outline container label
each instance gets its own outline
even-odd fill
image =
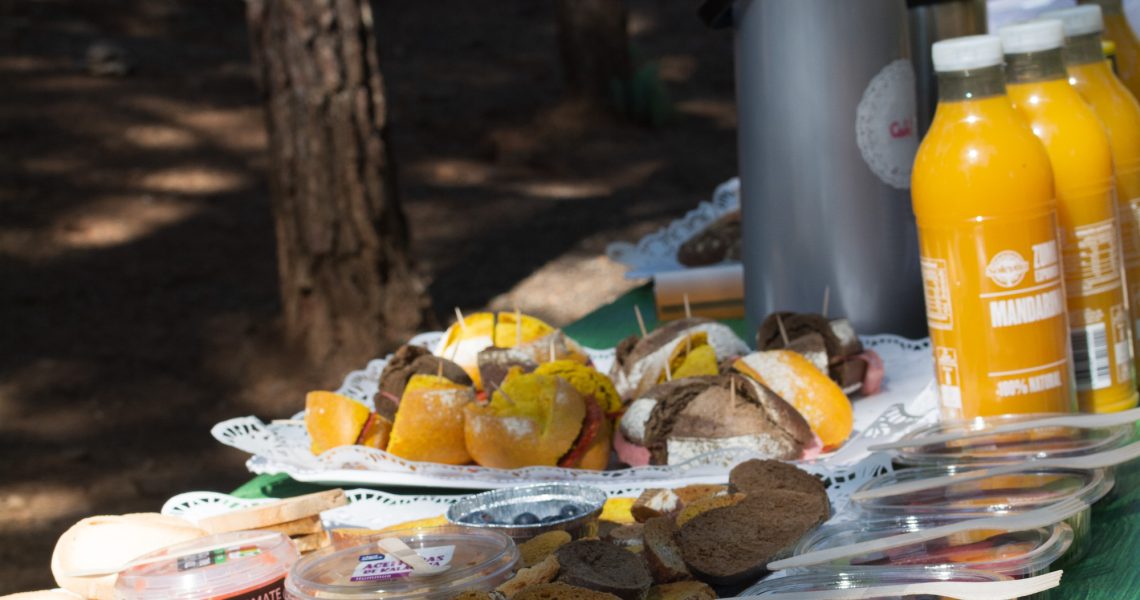
[[[216,597],[215,600],[284,600],[285,596],[284,586],[285,578],[284,576],[266,585],[228,595],[220,596]]]
[[[394,555],[379,553],[359,555],[357,564],[349,580],[353,582],[376,581],[383,581],[405,577],[413,573],[413,569]],[[455,549],[454,545],[415,549],[416,553],[420,555],[428,564],[435,566],[448,566],[453,558]]]
[[[916,113],[915,75],[912,63],[906,59],[899,59],[885,66],[869,83],[856,110],[856,142],[862,157],[873,173],[886,184],[898,189],[909,189],[911,174],[919,142]]]
[[[1121,284],[1120,268],[1121,260],[1117,243],[1117,227],[1115,219],[1109,219],[1098,223],[1073,228],[1073,238],[1066,246],[1066,273],[1067,293],[1071,296],[1091,296],[1119,289]]]
[[[947,262],[941,259],[935,259],[923,257],[920,261],[924,287],[924,293],[928,323],[931,328],[948,330],[953,328],[953,312]]]
[[[240,546],[242,547],[220,548],[205,552],[185,556],[177,558],[177,570],[183,571],[206,567],[261,554],[261,548],[254,546]]]

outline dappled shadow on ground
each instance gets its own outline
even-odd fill
[[[0,593],[47,586],[49,552],[60,531],[82,515],[158,509],[174,493],[196,489],[230,490],[247,477],[241,454],[214,443],[207,430],[220,419],[247,414],[271,418],[296,411],[306,389],[337,386],[343,369],[306,365],[280,344],[272,220],[265,182],[264,130],[250,73],[241,3],[180,0],[65,0],[0,2],[0,245]],[[661,59],[661,73],[676,101],[678,120],[662,129],[645,129],[561,104],[552,4],[518,0],[485,5],[457,1],[377,3],[375,14],[392,113],[394,145],[417,258],[443,320],[453,307],[516,306],[564,323],[627,289],[618,268],[597,256],[610,240],[634,238],[682,213],[735,172],[730,42],[723,34],[704,32],[686,3],[631,1],[638,54]],[[82,68],[86,49],[103,39],[120,46],[133,67],[127,77],[93,77]],[[347,365],[368,357],[345,357]]]

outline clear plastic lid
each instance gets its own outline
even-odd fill
[[[1014,532],[996,531],[971,531],[878,552],[861,554],[838,559],[827,566],[832,569],[874,569],[883,568],[966,569],[987,571],[1010,577],[1024,577],[1047,572],[1051,564],[1065,554],[1073,540],[1072,530],[1067,523],[1058,523],[1047,527]],[[796,549],[797,554],[928,529],[954,522],[954,518],[912,517],[905,519],[876,519],[827,525],[804,537]]]
[[[1080,456],[1114,449],[1128,444],[1132,436],[1132,425],[1090,429],[1067,427],[1056,427],[970,438],[961,441],[905,448],[897,451],[896,460],[903,464],[916,466],[962,464],[978,465],[1007,463],[1038,459]],[[1055,415],[1011,415],[979,418],[967,421],[949,421],[916,430],[905,436],[904,440],[940,434],[982,431],[1000,425]]]
[[[1004,581],[1012,578],[997,573],[956,568],[933,567],[927,568],[888,568],[870,569],[814,569],[810,572],[793,573],[786,576],[762,581],[743,592],[741,596],[757,595],[762,596],[780,593],[799,592],[803,593],[820,592],[843,589],[857,589],[878,586],[902,585],[932,581],[961,582],[983,582]],[[915,600],[929,596],[877,596],[870,600]]]
[[[999,475],[886,497],[855,500],[855,505],[861,512],[880,516],[903,517],[914,515],[934,515],[972,517],[1028,511],[1072,498],[1079,499],[1090,506],[1110,491],[1113,484],[1113,476],[1104,469],[1088,470],[1052,468],[1041,468],[1010,474]],[[861,487],[859,491],[876,489],[897,483],[947,476],[963,470],[955,467],[925,467],[900,470],[872,479]]]
[[[367,543],[350,547],[331,547],[312,554],[295,563],[286,582],[286,597],[296,599],[422,599],[449,598],[463,591],[489,591],[510,577],[519,560],[519,553],[513,541],[501,532],[455,526],[444,526],[391,532],[371,537]],[[449,566],[449,570],[437,575],[425,576],[415,575],[405,564],[381,550],[377,544],[381,538],[397,537],[432,564]]]
[[[119,600],[209,600],[229,597],[275,584],[280,588],[280,583],[299,556],[290,539],[279,533],[260,531],[245,531],[220,534],[188,541],[149,554],[133,562],[157,560],[127,570],[119,575],[115,588],[115,598]]]

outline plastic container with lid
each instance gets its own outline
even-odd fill
[[[115,588],[115,600],[248,600],[283,597],[284,583],[289,569],[300,556],[289,538],[279,533],[260,531],[246,531],[220,534],[178,544],[147,555],[136,560],[148,562],[127,570],[119,575]]]
[[[823,592],[844,589],[859,589],[868,587],[902,585],[932,581],[949,582],[989,582],[1010,580],[1010,577],[991,572],[954,568],[919,568],[833,569],[817,569],[762,581],[741,593],[741,596],[763,596],[775,594],[796,592],[801,593]],[[878,596],[873,600],[924,600],[930,596]]]
[[[824,567],[832,569],[873,570],[887,568],[963,569],[987,571],[1014,578],[1029,577],[1045,573],[1068,551],[1073,539],[1073,532],[1065,522],[1046,527],[1013,532],[995,531],[975,531],[956,534],[888,550],[840,558]],[[958,519],[913,516],[906,519],[872,519],[826,525],[804,537],[796,548],[796,554],[825,549],[912,532],[925,530],[954,522]],[[806,572],[804,568],[793,572]]]
[[[1132,425],[1103,428],[1090,428],[1056,427],[970,438],[955,442],[932,444],[901,449],[896,452],[895,461],[904,465],[919,466],[942,466],[951,465],[974,466],[1016,463],[1037,459],[1074,457],[1112,450],[1132,442]],[[962,421],[946,421],[910,432],[903,439],[912,439],[941,434],[975,432],[1006,424],[1058,415],[1037,414],[1033,415],[1007,415]]]
[[[300,600],[339,599],[407,599],[424,600],[447,599],[463,591],[490,591],[511,577],[519,560],[518,549],[509,537],[496,531],[453,526],[396,531],[375,536],[367,543],[350,547],[332,547],[310,554],[295,564],[286,582],[285,598]],[[385,554],[377,544],[380,538],[397,537],[432,564],[449,565],[450,569],[437,575],[417,576],[402,562]]]
[[[1066,520],[1074,532],[1075,539],[1067,560],[1077,560],[1085,554],[1091,542],[1091,506],[1105,496],[1113,486],[1114,480],[1110,472],[1103,469],[1090,470],[1043,468],[1011,474],[1001,475],[898,495],[854,501],[859,511],[865,514],[902,520],[916,515],[949,518],[970,518],[1026,512],[1070,499],[1079,499],[1090,507]],[[859,489],[870,490],[898,483],[950,475],[962,471],[955,467],[928,467],[902,470],[873,479]]]

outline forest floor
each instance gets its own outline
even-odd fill
[[[251,73],[242,2],[186,0],[0,0],[0,408],[0,593],[52,586],[48,557],[59,533],[85,515],[158,510],[169,496],[188,490],[229,491],[248,478],[242,454],[212,441],[208,428],[220,419],[250,414],[268,418],[291,414],[301,406],[305,390],[337,386],[344,372],[307,365],[281,345],[274,244],[266,177],[265,133]],[[393,0],[376,4],[376,18],[403,198],[414,236],[414,252],[443,322],[454,308],[519,307],[560,325],[572,321],[634,286],[602,253],[611,240],[633,240],[684,213],[736,171],[731,35],[704,29],[691,2],[631,0],[631,36],[638,57],[656,62],[677,111],[674,121],[655,129],[606,118],[588,118],[563,102],[553,1],[501,0],[495,2]],[[106,42],[121,50],[131,72],[124,76],[94,76],[84,64],[90,48]]]

